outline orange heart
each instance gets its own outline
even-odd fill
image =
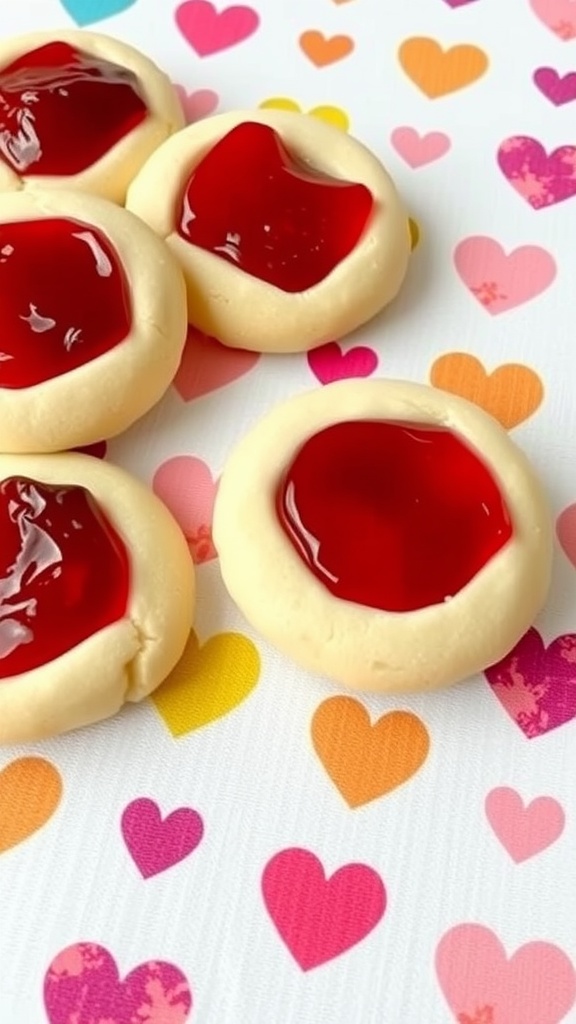
[[[0,771],[0,853],[17,845],[29,837],[47,823],[54,813],[60,801],[62,793],[62,782],[60,774],[54,765],[41,757],[24,757],[13,761]]]
[[[430,372],[430,381],[433,386],[468,399],[481,407],[509,429],[529,418],[538,408],[542,402],[544,394],[543,384],[535,371],[522,364],[505,364],[496,368],[491,374],[487,374],[482,363],[475,357],[465,353],[457,352],[443,355],[434,362]]]
[[[336,696],[323,701],[314,713],[311,729],[314,748],[325,769],[350,808],[357,808],[388,793],[407,781],[419,770],[428,755],[430,740],[425,724],[412,712],[395,711],[385,714],[372,725],[368,712],[360,702],[352,697]]]
[[[337,62],[351,53],[354,48],[354,42],[351,37],[344,35],[338,35],[331,37],[325,37],[321,32],[314,30],[304,32],[300,37],[299,43],[302,50],[305,54],[316,66],[321,67]]]
[[[487,54],[477,46],[464,44],[454,46],[444,51],[437,41],[428,37],[414,37],[404,40],[399,49],[399,59],[403,69],[409,78],[431,99],[445,95],[472,84],[484,74],[489,64]]]

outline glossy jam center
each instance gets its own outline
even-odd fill
[[[24,478],[12,477],[0,483],[0,679],[36,668],[58,657],[104,627],[124,617],[128,603],[130,579],[129,559],[124,545],[89,492],[79,486],[53,486]]]
[[[277,494],[278,514],[283,527],[297,551],[315,576],[338,598],[385,611],[405,612],[444,602],[458,593],[509,540],[512,534],[510,518],[500,492],[488,469],[472,449],[449,430],[382,421],[355,421],[335,424],[312,436],[297,453]]]
[[[28,387],[70,371],[106,352],[122,341],[130,331],[131,315],[129,288],[122,265],[107,239],[92,226],[67,219],[47,219],[0,224],[0,387],[11,388]]]
[[[184,239],[234,264],[247,273],[290,293],[305,291],[322,281],[354,249],[363,233],[373,208],[373,196],[364,185],[330,178],[300,163],[285,148],[278,134],[268,125],[246,122],[234,128],[218,142],[196,168],[188,181],[179,217],[178,231]]]
[[[77,174],[94,164],[112,147],[146,118],[148,111],[141,94],[138,78],[129,70],[96,56],[84,53],[63,42],[53,42],[27,53],[0,71],[0,157],[21,177],[29,174],[53,176]]]

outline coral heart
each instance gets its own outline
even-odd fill
[[[143,878],[148,879],[172,867],[190,855],[200,843],[204,831],[202,818],[194,809],[186,807],[176,809],[163,819],[159,807],[152,799],[140,798],[129,803],[122,814],[121,825],[122,834],[129,852]]]
[[[561,146],[548,155],[539,141],[529,136],[514,136],[505,140],[499,148],[497,156],[499,166],[505,177],[519,194],[524,199],[536,210],[543,209],[572,198],[576,195],[576,146],[572,145]]]
[[[421,136],[413,127],[403,126],[395,129],[391,135],[391,143],[400,156],[414,169],[426,165],[439,159],[448,152],[451,146],[451,140],[447,135],[441,132],[431,132]]]
[[[486,814],[494,833],[515,862],[520,863],[541,852],[554,843],[562,833],[565,823],[565,816],[561,805],[552,797],[542,796],[535,799],[529,804],[525,806],[520,795],[513,789],[506,787],[497,787],[487,794],[485,805]]]
[[[0,853],[5,851],[23,842],[46,824],[57,810],[62,794],[62,782],[60,774],[55,766],[44,758],[31,756],[19,758],[11,762],[0,771]]]
[[[217,634],[200,646],[196,635],[192,633],[183,657],[166,681],[151,697],[152,701],[172,736],[176,738],[201,727],[227,714],[245,700],[257,684],[260,674],[260,656],[253,642],[243,634],[231,633]]]
[[[452,928],[443,936],[436,950],[436,971],[445,999],[459,1024],[559,1024],[576,1000],[576,974],[570,960],[560,948],[545,942],[531,942],[521,947],[508,959],[503,945],[491,930],[478,924],[465,923]]]
[[[232,6],[219,12],[209,0],[186,0],[176,8],[175,16],[177,26],[186,40],[200,57],[211,55],[238,44],[252,36],[258,28],[260,23],[259,15],[254,9],[243,5]]]
[[[497,240],[484,236],[474,236],[461,241],[454,251],[454,263],[459,276],[472,294],[490,314],[497,315],[533,299],[547,289],[555,279],[557,271],[556,264],[550,253],[538,246],[522,246],[507,254]]]
[[[212,114],[217,109],[220,99],[218,93],[210,89],[200,89],[190,93],[187,92],[184,86],[180,85],[175,85],[175,89],[179,97],[183,112],[187,122],[192,123],[202,119]]]
[[[557,521],[557,533],[559,541],[567,557],[576,569],[576,502],[563,510]]]
[[[375,928],[383,916],[386,905],[386,892],[382,880],[374,869],[359,863],[345,865],[327,879],[321,863],[314,854],[304,849],[291,848],[279,852],[266,864],[262,879],[262,891],[267,910],[283,941],[301,968],[306,971],[324,964],[345,952],[362,940]]]
[[[307,113],[327,123],[344,131],[348,131],[350,124],[349,118],[347,114],[343,109],[329,105],[321,105],[310,109]],[[278,109],[298,113],[302,112],[301,106],[295,101],[286,97],[271,97],[263,101],[258,105],[262,109]]]
[[[396,711],[384,714],[372,725],[368,712],[361,703],[352,697],[336,696],[323,701],[314,713],[311,729],[314,748],[327,773],[349,806],[354,809],[381,797],[405,783],[418,772],[428,756],[430,741],[426,727],[418,717],[410,712]]]
[[[192,994],[186,977],[178,967],[162,961],[151,961],[141,964],[129,973],[124,980],[120,980],[116,962],[107,949],[94,943],[82,942],[68,947],[58,954],[49,967],[44,980],[44,1001],[50,1024],[127,1024],[137,1021],[162,1022],[169,1024],[184,1024],[192,1007]]]
[[[127,10],[135,4],[138,0],[60,0],[63,7],[78,25],[83,27],[111,17]]]
[[[571,72],[562,77],[555,69],[548,67],[541,67],[534,72],[534,82],[543,95],[548,99],[556,106],[560,106],[576,100],[576,72]]]
[[[201,459],[191,456],[176,456],[163,463],[156,471],[153,478],[153,490],[169,509],[180,526],[188,542],[194,562],[198,564],[217,558],[217,554],[212,541],[212,527],[213,509],[218,483],[213,479],[210,469]]]
[[[229,348],[193,328],[190,328],[179,368],[172,384],[182,399],[187,402],[225,386],[246,374],[255,366],[260,357],[260,353]]]
[[[404,71],[413,83],[431,99],[440,97],[470,85],[480,78],[488,69],[488,57],[484,51],[473,45],[463,44],[452,47],[445,51],[437,41],[428,37],[413,37],[404,41],[399,48],[399,60]]]
[[[433,386],[463,397],[482,407],[508,429],[515,427],[533,415],[543,401],[544,391],[540,377],[530,368],[521,364],[504,364],[488,375],[479,359],[466,353],[455,352],[443,355],[434,362],[430,372],[430,380]]]
[[[528,739],[537,738],[573,720],[576,716],[576,634],[565,634],[558,637],[546,648],[540,634],[535,628],[531,628],[508,655],[498,663],[485,670],[486,678],[503,707]]]
[[[354,48],[354,41],[348,35],[338,35],[331,37],[325,37],[321,32],[314,30],[303,32],[299,39],[300,47],[309,60],[318,67],[323,67],[337,62],[351,54]]]
[[[378,368],[378,357],[375,351],[365,346],[357,346],[343,353],[337,342],[331,342],[311,351],[307,355],[308,364],[313,373],[322,384],[327,384],[339,380],[351,378],[362,378],[370,376]]]
[[[533,11],[546,26],[563,41],[568,41],[576,38],[576,11],[573,0],[529,0]]]

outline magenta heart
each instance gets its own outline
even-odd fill
[[[187,0],[176,9],[176,23],[183,36],[200,57],[208,56],[238,44],[250,37],[258,29],[260,22],[259,16],[254,9],[243,5],[234,6],[218,11],[209,0]]]
[[[576,634],[567,634],[559,636],[546,647],[540,634],[535,628],[531,628],[508,655],[501,662],[485,670],[486,678],[500,702],[528,739],[539,737],[573,720],[576,716]]]
[[[576,100],[576,72],[571,72],[561,77],[555,69],[548,67],[541,67],[534,72],[534,82],[538,88],[546,98],[556,106],[560,106]]]
[[[381,878],[374,869],[359,863],[348,864],[337,870],[330,878],[326,878],[321,862],[314,854],[304,849],[292,848],[278,852],[266,865],[262,879],[262,891],[267,910],[282,939],[301,968],[306,971],[319,966],[342,954],[366,937],[377,925],[385,912],[386,894]]]
[[[362,346],[358,346],[345,353],[342,352],[337,342],[331,342],[309,352],[307,356],[309,366],[316,378],[324,385],[339,380],[351,378],[361,378],[370,376],[378,368],[378,356],[372,349]]]
[[[44,980],[44,1001],[50,1024],[134,1024],[139,1021],[155,1024],[183,1024],[188,1018],[192,1005],[192,995],[188,981],[180,969],[169,963],[158,961],[149,961],[138,966],[121,981],[114,958],[105,948],[94,943],[82,942],[68,947],[56,956],[49,967]]]
[[[147,879],[164,871],[183,860],[194,851],[201,841],[204,829],[202,819],[198,812],[190,808],[184,807],[176,809],[163,820],[158,805],[149,798],[139,798],[129,803],[122,814],[121,827],[123,837],[129,852],[143,878]]]
[[[546,208],[576,196],[576,145],[566,145],[558,148],[548,155],[539,141],[529,136],[515,136],[507,139],[500,146],[497,157],[500,168],[505,177],[520,195],[536,210]]]

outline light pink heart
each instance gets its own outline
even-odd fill
[[[488,820],[496,836],[515,862],[520,863],[538,854],[554,843],[562,833],[565,823],[565,816],[561,805],[553,797],[541,796],[525,806],[519,793],[512,788],[499,787],[492,790],[486,797],[485,808]]]
[[[354,863],[343,866],[327,879],[320,861],[313,853],[301,848],[289,848],[274,855],[265,867],[262,879],[262,891],[267,910],[283,941],[301,968],[306,971],[319,966],[342,954],[364,939],[379,923],[386,909],[386,892],[380,877],[374,869],[362,864]]]
[[[567,557],[576,569],[576,502],[563,510],[557,521],[557,535],[560,543]]]
[[[555,279],[557,271],[555,261],[549,252],[538,246],[522,246],[507,254],[497,240],[486,236],[472,236],[459,243],[454,252],[454,262],[458,275],[471,293],[490,314],[497,315],[530,301],[547,289]]]
[[[258,29],[260,22],[259,14],[250,7],[243,5],[234,5],[219,11],[209,0],[187,0],[177,7],[175,17],[178,28],[186,40],[200,57],[205,57],[237,45],[252,36]]]
[[[421,135],[413,127],[403,126],[395,129],[391,135],[391,143],[400,156],[414,169],[438,160],[448,152],[451,147],[451,140],[447,135],[441,132],[431,132],[427,134]]]
[[[531,628],[507,656],[497,664],[486,669],[484,674],[494,693],[506,711],[528,739],[537,738],[573,720],[576,716],[576,634],[564,634],[556,638],[546,647],[540,634],[535,628]]]
[[[540,20],[555,34],[562,40],[567,41],[576,38],[576,7],[573,0],[530,0],[531,7]]]
[[[89,942],[82,942],[66,948],[55,957],[47,971],[44,981],[44,999],[49,1024],[130,1024],[139,1020],[151,1024],[183,1024],[188,1019],[192,1006],[192,993],[186,977],[178,967],[162,961],[149,961],[138,966],[121,981],[115,960],[105,947]]]
[[[465,923],[452,928],[443,936],[436,950],[436,970],[443,994],[458,1024],[559,1024],[574,1004],[576,997],[576,973],[567,955],[555,945],[538,941],[523,944],[508,960],[503,944],[491,930],[479,924]]]
[[[185,116],[188,123],[192,123],[211,115],[217,109],[220,99],[218,93],[210,89],[201,89],[188,93],[184,86],[176,84],[175,89],[178,95]]]
[[[351,378],[362,378],[370,376],[378,368],[378,357],[375,351],[368,347],[362,346],[353,347],[344,354],[337,342],[331,342],[308,352],[307,358],[310,369],[319,381],[324,385],[339,380]]]
[[[164,462],[156,471],[153,478],[152,486],[155,493],[169,509],[180,526],[188,542],[194,562],[198,564],[214,559],[217,555],[212,539],[212,524],[214,503],[218,484],[213,478],[209,467],[198,457],[185,455],[173,457]]]
[[[158,805],[149,798],[140,798],[132,801],[124,810],[121,820],[121,829],[124,841],[133,860],[144,879],[152,877],[172,867],[190,855],[200,843],[204,830],[202,818],[194,809],[186,807],[177,808],[163,819]]]
[[[180,365],[173,382],[175,388],[182,399],[187,402],[227,385],[238,379],[250,371],[260,359],[260,353],[227,347],[193,328],[190,328]]]

